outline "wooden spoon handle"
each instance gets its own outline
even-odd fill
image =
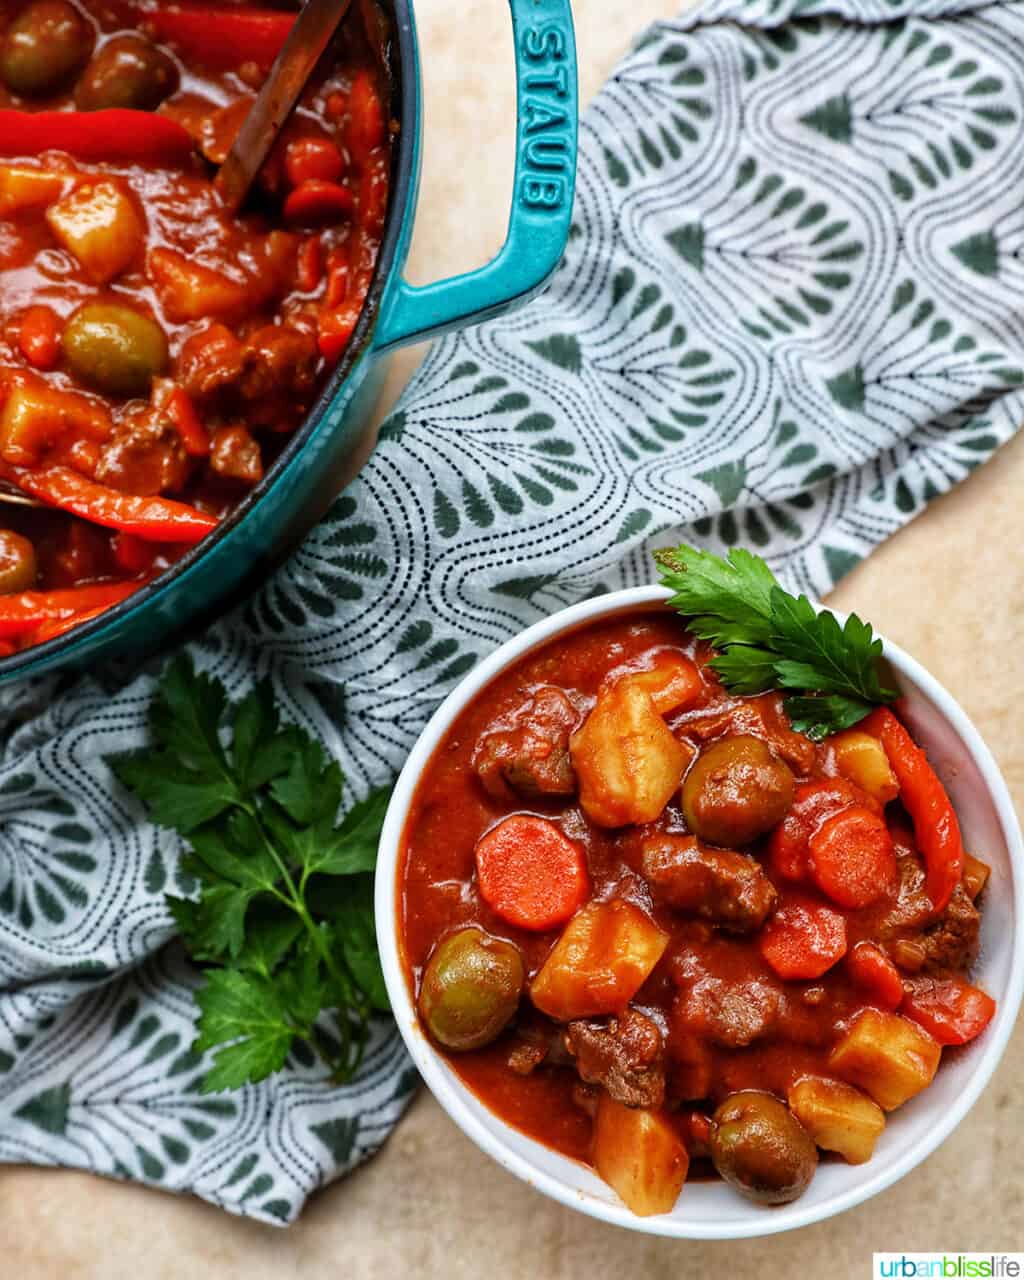
[[[215,185],[225,206],[232,214],[240,209],[258,172],[271,150],[321,56],[351,5],[352,0],[307,0],[270,72],[268,79],[257,97],[215,179]]]

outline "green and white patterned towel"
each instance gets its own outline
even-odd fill
[[[749,542],[801,587],[822,594],[875,545],[998,449],[1024,418],[1024,212],[1024,5],[902,3],[715,0],[694,14],[651,29],[586,114],[573,241],[552,288],[528,310],[436,345],[362,475],[285,569],[244,610],[213,628],[192,653],[238,693],[267,673],[288,713],[326,740],[358,794],[396,772],[438,700],[488,651],[536,618],[595,592],[648,580],[650,542],[683,534],[717,548]],[[193,977],[175,943],[163,893],[182,886],[176,839],[149,826],[112,780],[103,758],[141,743],[151,675],[121,687],[109,673],[59,690],[51,683],[3,691],[6,743],[0,763],[0,1159],[72,1166],[195,1193],[232,1211],[274,1222],[291,1221],[309,1194],[377,1148],[398,1118],[416,1080],[392,1025],[382,1019],[358,1082],[333,1090],[301,1059],[266,1084],[212,1099],[198,1094],[202,1065],[191,1053]]]

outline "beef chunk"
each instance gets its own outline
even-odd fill
[[[306,404],[313,391],[320,358],[314,336],[292,325],[264,325],[241,342],[224,324],[216,323],[191,336],[183,346],[178,363],[178,377],[182,386],[196,400],[216,399],[222,409],[245,409],[247,418],[272,427],[290,423]]]
[[[641,870],[658,900],[676,909],[690,912],[735,932],[753,932],[760,928],[774,907],[778,895],[760,864],[754,859],[741,853],[704,846],[692,836],[659,835],[645,840],[641,847]]]
[[[256,485],[263,477],[264,472],[260,445],[244,425],[220,426],[214,433],[211,444],[210,459],[211,470],[223,477],[236,480],[248,485]]]
[[[948,905],[937,923],[923,934],[921,941],[924,951],[923,971],[929,973],[963,972],[969,970],[977,958],[980,941],[980,915],[961,882],[955,889]]]
[[[726,735],[752,736],[765,742],[800,775],[808,774],[816,761],[816,746],[805,736],[793,731],[784,709],[782,695],[771,693],[754,697],[739,699],[732,703],[716,704],[712,709],[698,712],[679,721],[677,728],[703,741],[711,741]]]
[[[544,1062],[548,1055],[548,1049],[545,1045],[520,1041],[510,1050],[507,1061],[507,1065],[512,1072],[521,1076],[528,1076],[539,1066]]]
[[[528,1076],[542,1064],[550,1066],[563,1066],[572,1064],[573,1060],[566,1047],[563,1029],[538,1013],[532,1013],[527,1010],[522,1013],[515,1027],[516,1039],[508,1054],[507,1063],[510,1070],[519,1075]]]
[[[301,399],[309,394],[314,385],[319,361],[317,345],[312,336],[287,325],[268,325],[260,328],[245,341],[242,353],[242,369],[239,381],[240,392],[245,400],[255,402],[283,394]]]
[[[947,906],[937,920],[925,888],[926,874],[922,862],[914,852],[903,849],[899,857],[900,886],[896,901],[875,932],[899,968],[909,972],[943,973],[967,971],[977,958],[980,940],[980,915],[963,884],[958,884]]]
[[[241,378],[243,370],[243,351],[241,343],[224,324],[215,323],[189,337],[183,346],[179,359],[179,380],[189,395],[196,399],[202,399],[237,383]]]
[[[569,740],[579,718],[575,707],[562,690],[548,686],[539,689],[507,720],[493,727],[482,735],[474,753],[473,766],[485,789],[495,798],[505,800],[515,796],[569,796],[576,792],[576,779],[569,752]]]
[[[566,1030],[566,1042],[571,1053],[575,1056],[577,1069],[583,1081],[603,1086],[612,1098],[628,1107],[660,1107],[664,1101],[665,1091],[664,1045],[661,1030],[654,1021],[638,1011],[629,1008],[622,1016],[604,1021],[579,1020],[570,1023]]]
[[[139,495],[152,495],[180,491],[188,477],[188,460],[179,435],[174,427],[165,420],[161,411],[140,403],[129,406],[116,425],[114,431],[101,448],[95,474],[97,481],[112,488]]]
[[[895,830],[899,884],[895,900],[874,930],[879,941],[887,942],[920,933],[934,918],[932,905],[925,888],[925,872],[922,862],[914,850],[906,842],[906,838],[898,829]]]
[[[706,973],[691,984],[681,988],[673,1006],[672,1015],[673,1041],[678,1036],[696,1036],[729,1049],[743,1048],[772,1031],[778,1022],[782,1011],[782,996],[777,988],[759,979],[733,980]]]

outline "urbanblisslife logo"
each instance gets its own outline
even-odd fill
[[[873,1280],[1004,1280],[1016,1280],[1024,1276],[1024,1254],[1020,1253],[874,1253]]]

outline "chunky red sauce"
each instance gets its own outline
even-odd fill
[[[355,4],[265,167],[241,215],[226,212],[211,181],[294,20],[294,6],[225,0],[215,5],[134,0],[27,0],[5,5],[0,20],[0,478],[45,504],[46,510],[0,507],[0,650],[6,653],[60,633],[144,584],[200,539],[258,483],[308,411],[353,333],[375,268],[388,196],[391,130],[383,59],[388,30],[374,0]]]
[[[681,622],[665,611],[615,617],[552,642],[499,677],[467,708],[441,745],[422,779],[408,821],[400,878],[400,932],[409,981],[429,1031],[466,1085],[505,1121],[568,1156],[604,1168],[595,1150],[595,1113],[609,1096],[628,1121],[647,1113],[699,1163],[708,1156],[708,1130],[717,1106],[741,1091],[767,1092],[784,1102],[802,1080],[834,1082],[848,1105],[868,1112],[868,1129],[888,1108],[901,1102],[904,1045],[882,1044],[880,1063],[832,1056],[852,1028],[879,1025],[909,1039],[909,1054],[938,1062],[939,1046],[977,1034],[992,1010],[953,1023],[974,998],[962,980],[977,951],[979,916],[973,901],[986,874],[973,858],[940,911],[928,898],[914,827],[917,804],[909,789],[901,797],[879,742],[866,733],[815,743],[793,732],[776,694],[744,699],[726,694]],[[674,665],[692,682],[682,704],[661,716],[681,756],[661,810],[641,823],[617,822],[613,798],[595,791],[615,744],[594,740],[595,705],[638,675]],[[667,941],[639,988],[574,1017],[537,1008],[538,974],[550,971],[556,941],[596,904],[627,903]],[[490,834],[513,814],[544,818],[582,854],[589,884],[571,920],[537,930],[510,924],[508,905],[496,912],[481,894],[479,851],[496,847]],[[489,1043],[467,1049],[436,1041],[467,1027],[444,1004],[430,969],[451,939],[479,938],[481,933],[518,951],[525,981]],[[734,796],[695,786],[704,753],[724,746],[727,773],[745,751],[763,761]],[[829,922],[822,960],[799,926],[793,946],[769,940],[787,913],[808,907]],[[818,854],[795,856],[779,834],[797,811],[832,793],[807,822]],[[801,1093],[790,1100],[814,1131],[820,1117]],[[856,875],[860,855],[882,870],[876,887]],[[608,956],[577,952],[567,968],[608,965]],[[835,830],[847,841],[848,861],[834,868]],[[716,873],[694,888],[692,858]],[[946,1022],[927,1013],[936,991],[946,1003]],[[611,735],[625,731],[624,710],[609,720]],[[643,762],[633,772],[626,791],[638,789]],[[826,837],[820,833],[836,813],[842,815]],[[788,976],[810,965],[815,977]],[[751,820],[764,829],[748,840]]]

